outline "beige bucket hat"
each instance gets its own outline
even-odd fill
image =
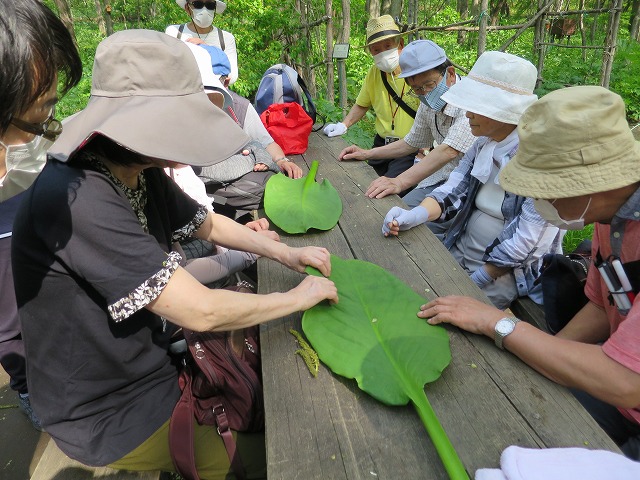
[[[370,19],[367,24],[366,31],[366,43],[365,48],[370,46],[371,44],[395,37],[403,35],[403,34],[391,15],[382,15],[382,16]]]
[[[442,97],[446,102],[456,107],[508,124],[516,125],[525,109],[539,98],[533,92],[537,78],[537,69],[532,63],[525,59],[515,55],[498,51],[486,51],[478,58],[468,75],[464,77],[453,85]]]
[[[518,126],[518,133],[520,140],[518,152],[500,174],[500,183],[505,190],[524,196],[545,199],[566,198],[613,190],[640,181],[640,143],[636,142],[626,120],[624,102],[620,96],[602,87],[596,86],[577,86],[551,92],[536,102],[525,111]]]
[[[123,30],[112,35],[100,43],[96,52],[93,70],[91,97],[86,108],[66,121],[62,134],[48,152],[59,161],[67,161],[93,136],[100,134],[141,155],[196,166],[205,166],[217,163],[239,152],[250,140],[242,129],[221,110],[212,104],[205,93],[197,63],[189,47],[183,42],[161,32],[146,30]]]

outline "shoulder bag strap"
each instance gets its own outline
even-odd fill
[[[390,85],[386,77],[386,73],[380,70],[383,83],[385,87],[390,95],[400,108],[401,108],[410,116],[415,119],[416,111],[407,105],[397,94]]]
[[[178,29],[178,34],[177,39],[179,39],[180,40],[183,34],[185,26],[185,24],[181,24]]]
[[[199,480],[199,476],[197,470],[195,461],[194,438],[194,430],[193,426],[194,418],[193,404],[194,400],[191,387],[191,369],[188,370],[180,375],[185,382],[181,397],[174,408],[170,421],[169,430],[169,444],[172,460],[177,471],[182,476],[194,480]]]
[[[225,50],[225,44],[222,30],[220,28],[216,27],[217,28],[220,45],[220,47],[224,52]]]

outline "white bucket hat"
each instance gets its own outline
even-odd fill
[[[518,56],[498,51],[489,51],[482,54],[477,60],[468,75],[457,82],[442,96],[443,100],[454,106],[504,123],[517,125],[520,117],[528,106],[537,100],[537,96],[533,92],[537,78],[537,69],[532,63]]]
[[[635,141],[626,119],[624,102],[620,96],[600,86],[577,86],[554,91],[544,96],[527,109],[518,125],[519,149],[514,157],[501,172],[500,183],[504,189],[518,195],[545,199],[566,198],[608,191],[634,184],[640,180],[640,142]]]
[[[126,148],[144,156],[195,166],[208,166],[219,162],[239,152],[249,142],[249,138],[227,114],[212,104],[205,92],[194,56],[186,43],[161,32],[146,30],[123,30],[108,37],[98,45],[93,68],[91,98],[84,109],[65,122],[62,134],[49,150],[49,154],[61,161],[67,161],[95,135],[100,134]]]
[[[218,0],[215,1],[216,5],[215,12],[217,14],[221,14],[225,11],[226,7],[226,3],[222,1]],[[187,1],[188,0],[176,0],[176,3],[183,9],[185,9]]]

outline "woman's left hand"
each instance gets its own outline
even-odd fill
[[[285,174],[290,178],[297,179],[301,178],[303,176],[303,172],[301,168],[293,162],[284,160],[280,160],[277,164],[281,171]]]
[[[306,267],[311,266],[317,269],[326,277],[330,276],[331,271],[330,254],[328,250],[324,248],[311,246],[299,248],[290,247],[287,254],[287,258],[282,263],[293,270],[304,273]]]
[[[266,171],[268,170],[268,166],[266,164],[260,163],[258,163],[254,165],[253,171]]]
[[[420,310],[417,315],[422,318],[427,318],[429,324],[449,323],[467,331],[478,334],[483,334],[493,338],[495,325],[501,318],[505,317],[505,312],[494,307],[469,297],[459,296],[447,296],[440,297],[426,304],[421,306]]]

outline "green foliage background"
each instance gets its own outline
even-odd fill
[[[233,33],[237,41],[240,76],[232,89],[252,99],[264,71],[270,66],[288,59],[299,66],[320,65],[315,71],[316,102],[319,112],[330,122],[341,121],[345,112],[335,104],[326,100],[327,84],[323,62],[326,50],[325,24],[312,28],[309,43],[302,37],[302,17],[293,0],[227,0],[227,10],[214,20],[215,25]],[[581,50],[550,46],[547,51],[541,85],[536,93],[541,96],[555,89],[573,85],[598,85],[603,51],[596,49],[587,50],[585,61]],[[103,37],[98,30],[94,0],[70,0],[76,35],[83,61],[84,73],[81,83],[62,99],[56,109],[61,119],[82,109],[88,100],[91,86],[91,73],[95,49]],[[624,97],[629,121],[635,124],[640,121],[640,45],[629,37],[627,28],[630,12],[625,10],[621,19],[616,54],[610,82],[610,89]],[[188,20],[186,13],[172,0],[111,0],[114,30],[142,28],[164,31],[167,25],[183,23]],[[348,108],[353,105],[362,81],[372,62],[365,50],[357,47],[365,44],[365,29],[368,18],[364,0],[351,1],[351,47],[347,65]],[[444,48],[451,60],[467,70],[473,65],[477,54],[477,32],[467,32],[465,41],[459,45],[457,32],[422,32],[420,37],[432,39]],[[440,26],[461,21],[454,0],[425,0],[421,1],[417,25]],[[374,133],[374,114],[369,112],[365,118],[349,129],[344,139],[369,149]],[[509,2],[511,8],[509,17],[500,18],[499,25],[522,24],[536,13],[535,2],[515,0]],[[537,64],[533,47],[533,29],[529,29],[508,47],[508,52],[522,56]],[[607,15],[584,15],[585,29],[589,33],[596,21],[594,45],[604,44]],[[296,3],[305,6],[307,22],[313,22],[325,14],[325,0],[307,0]],[[486,50],[496,50],[514,34],[514,29],[488,32]],[[591,235],[590,229],[567,237],[564,250],[571,251],[583,237]],[[339,30],[341,22],[341,2],[333,0],[335,33]],[[572,45],[580,45],[580,36],[577,32],[570,40],[561,40]],[[578,0],[570,0],[564,7],[576,10],[579,4]],[[56,11],[54,0],[45,0],[46,4]],[[338,91],[337,83],[333,88]]]

